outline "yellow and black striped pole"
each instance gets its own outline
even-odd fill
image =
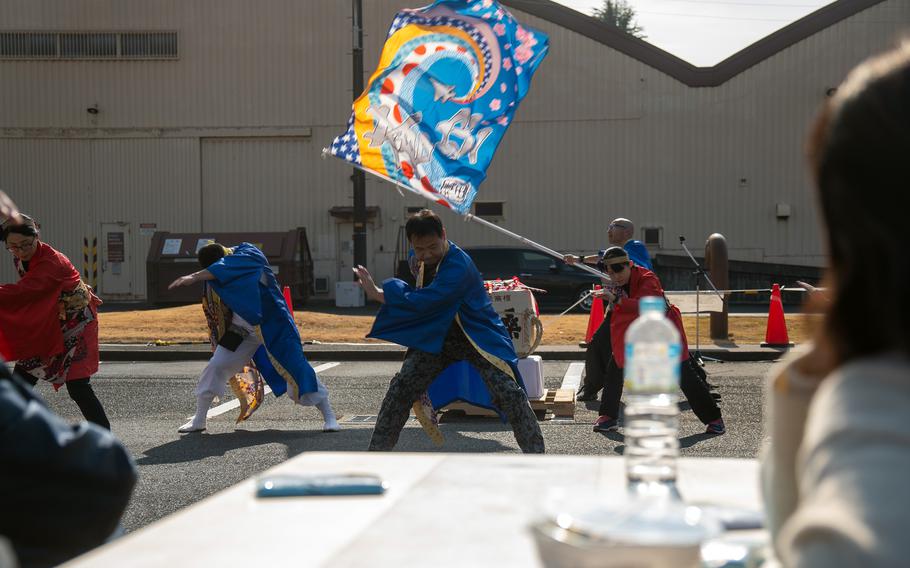
[[[83,241],[83,278],[82,276],[83,281],[90,284],[89,279],[88,249],[88,238],[84,236]]]
[[[92,288],[97,289],[98,273],[98,265],[97,242],[97,236],[94,235],[92,245],[92,277],[91,284]]]

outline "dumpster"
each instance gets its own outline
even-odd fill
[[[255,245],[265,254],[281,286],[289,286],[295,307],[303,306],[313,293],[313,264],[305,228],[301,227],[285,232],[180,233],[164,232],[154,232],[147,257],[147,286],[149,302],[156,305],[198,302],[202,295],[202,283],[168,290],[168,285],[180,276],[200,270],[196,256],[198,249],[213,241],[229,247],[245,242]]]

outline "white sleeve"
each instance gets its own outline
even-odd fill
[[[793,514],[798,502],[798,492],[796,470],[797,453],[801,444],[810,403],[819,381],[805,377],[796,370],[795,366],[806,350],[801,349],[792,353],[771,369],[765,389],[766,410],[764,431],[766,438],[761,453],[761,470],[762,490],[767,522],[772,538],[776,536],[784,522]]]
[[[850,364],[823,381],[812,401],[797,462],[799,501],[797,508],[781,529],[776,547],[784,566],[857,566],[866,567],[907,566],[910,561],[910,538],[906,535],[910,521],[910,385],[910,365],[895,365],[880,361]]]

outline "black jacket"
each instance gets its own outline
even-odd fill
[[[127,505],[137,478],[135,465],[122,444],[107,430],[86,422],[74,426],[51,412],[28,384],[11,375],[5,364],[0,359],[0,501],[3,511],[0,515],[0,534],[9,539],[23,568],[57,565],[103,543],[114,532]]]

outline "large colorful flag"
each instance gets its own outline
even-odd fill
[[[542,32],[521,26],[514,17],[494,0],[438,0],[428,7],[400,11],[393,21],[376,70],[363,93],[354,103],[347,131],[333,141],[330,152],[337,157],[386,178],[462,214],[469,212],[495,151],[529,87],[532,76],[548,50],[548,37]]]

